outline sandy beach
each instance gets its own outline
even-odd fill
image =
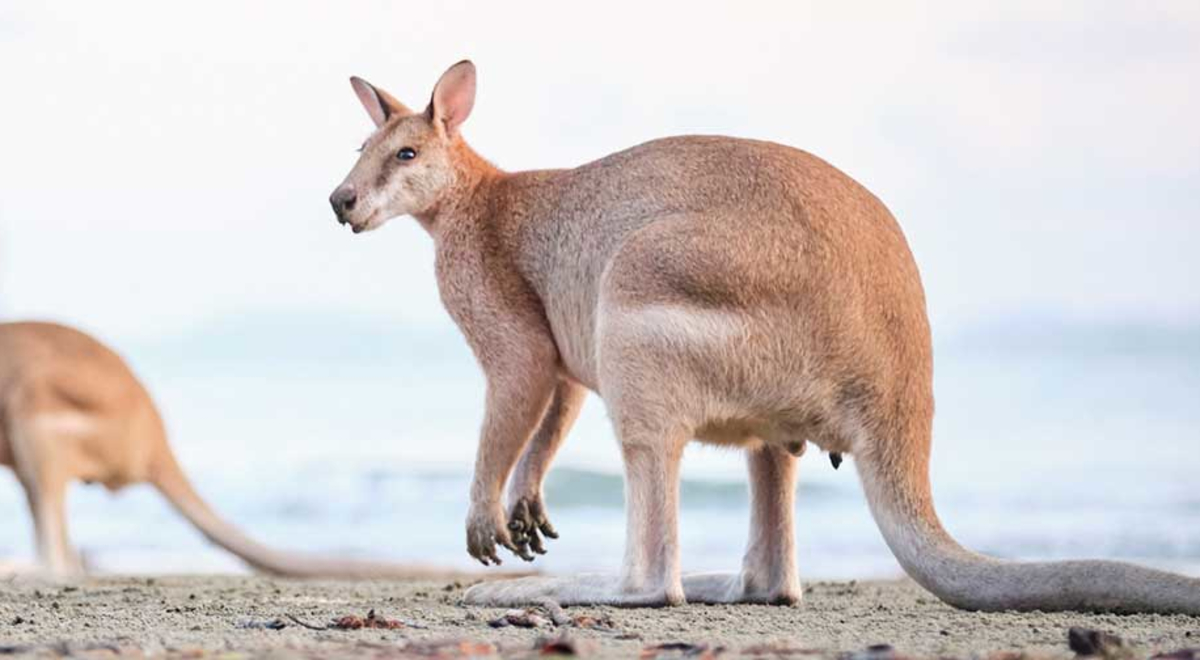
[[[211,657],[234,658],[534,656],[554,651],[591,657],[853,657],[862,660],[893,657],[1013,657],[1008,651],[1031,657],[1072,657],[1067,629],[1077,626],[1119,635],[1129,646],[1128,659],[1200,646],[1200,617],[1016,613],[983,614],[954,611],[908,581],[809,584],[801,607],[691,605],[665,609],[569,608],[554,613],[542,607],[501,627],[495,627],[507,610],[461,606],[463,582],[303,582],[238,575],[140,578],[98,578],[71,585],[54,585],[19,579],[0,581],[0,657]],[[339,629],[332,624],[360,625],[371,610],[376,612],[375,627]]]

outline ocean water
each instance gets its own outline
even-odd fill
[[[201,493],[223,514],[259,539],[281,547],[469,567],[463,532],[470,472],[482,410],[483,382],[464,343],[449,326],[416,332],[375,319],[277,316],[217,323],[184,337],[120,347],[154,392],[170,427],[173,447]],[[1085,557],[1124,559],[1200,575],[1200,333],[1187,329],[1030,324],[958,334],[936,345],[937,408],[932,473],[936,501],[946,527],[967,546],[996,556],[1031,559]],[[535,565],[550,571],[617,570],[625,539],[619,454],[599,400],[592,399],[561,454],[547,484],[548,507],[561,536]],[[72,538],[97,571],[159,573],[245,570],[236,559],[209,545],[146,486],[109,494],[101,488],[78,486],[71,492],[70,515]],[[901,573],[869,515],[852,463],[835,471],[823,455],[812,449],[802,461],[797,507],[800,566],[805,579],[890,577]],[[737,569],[747,533],[748,500],[741,454],[692,444],[685,457],[681,530],[684,570]],[[32,558],[32,534],[21,494],[12,476],[0,472],[0,558]]]

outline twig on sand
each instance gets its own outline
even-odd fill
[[[292,614],[286,614],[287,618],[296,624],[306,629],[322,631],[329,629],[329,626],[319,626],[308,623],[301,620]]]

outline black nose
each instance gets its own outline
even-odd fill
[[[353,210],[357,201],[357,192],[353,185],[349,184],[344,184],[336,189],[330,197],[330,202],[333,209],[339,216]]]

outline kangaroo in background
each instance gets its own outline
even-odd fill
[[[73,480],[102,483],[113,492],[132,483],[149,482],[212,542],[229,551],[260,571],[283,576],[364,578],[445,576],[453,572],[380,562],[333,559],[273,550],[252,540],[217,515],[193,489],[168,447],[164,425],[148,393],[118,355],[84,333],[58,325],[43,323],[0,323],[0,465],[12,467],[25,492],[33,518],[40,566],[53,578],[69,577],[83,572],[82,562],[68,540],[65,506],[66,489]]]
[[[519,604],[549,597],[563,604],[665,605],[688,601],[796,603],[802,597],[795,558],[793,512],[798,452],[810,441],[826,452],[852,454],[875,520],[900,564],[920,584],[954,607],[982,610],[1109,610],[1200,614],[1200,580],[1122,563],[1102,561],[1010,563],[962,549],[944,530],[933,508],[928,473],[933,412],[931,339],[920,276],[899,225],[878,199],[845,174],[807,152],[772,143],[712,136],[676,137],[652,141],[573,169],[505,173],[475,153],[460,134],[475,101],[476,68],[464,60],[441,76],[424,111],[412,111],[387,93],[355,77],[351,85],[376,126],[352,170],[330,199],[339,221],[357,233],[375,229],[394,216],[412,215],[434,239],[439,293],[487,374],[487,399],[467,522],[468,553],[485,563],[499,563],[497,543],[522,556],[544,549],[538,534],[554,535],[545,518],[539,483],[589,389],[603,397],[620,444],[626,472],[627,545],[620,574],[527,578],[476,585],[464,597],[471,604]],[[680,453],[692,439],[746,449],[752,498],[749,544],[739,573],[681,575],[677,526]],[[500,497],[511,474],[506,511]]]

